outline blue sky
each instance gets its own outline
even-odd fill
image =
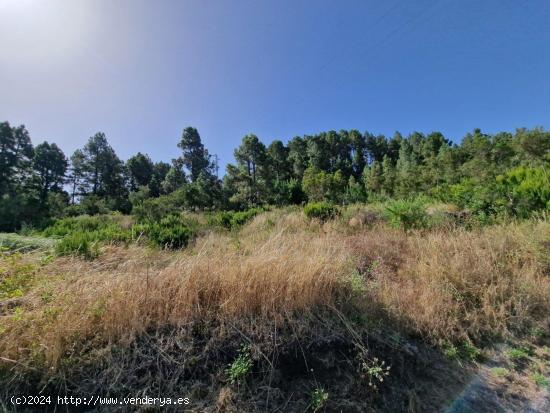
[[[211,153],[217,153],[223,165],[233,160],[233,150],[246,133],[256,133],[264,142],[333,129],[356,129],[384,134],[440,131],[456,142],[476,126],[487,132],[550,125],[550,2],[546,0],[371,0],[185,1],[94,0],[90,1],[0,0],[0,120],[26,125],[35,144],[45,140],[57,142],[68,155],[98,131],[103,131],[121,158],[125,159],[139,151],[147,153],[155,160],[168,160],[179,155],[176,146],[184,126],[196,126]]]

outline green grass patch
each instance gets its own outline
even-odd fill
[[[55,245],[55,240],[50,239],[38,236],[23,236],[12,233],[0,233],[0,251],[17,252],[27,252],[35,250],[47,250],[51,248]]]
[[[482,354],[481,350],[468,341],[464,341],[457,345],[451,343],[447,343],[443,345],[443,354],[449,359],[453,360],[474,361],[480,361],[482,358]]]
[[[531,352],[528,348],[524,347],[517,347],[511,349],[506,353],[509,359],[513,361],[518,361],[526,359],[530,357],[531,353]]]
[[[113,214],[111,215],[103,215],[91,216],[85,215],[74,217],[70,217],[57,220],[50,226],[43,230],[41,234],[46,237],[61,238],[56,245],[55,251],[59,256],[78,255],[88,259],[93,259],[99,255],[99,242],[122,243],[127,243],[132,241],[132,232],[130,228],[125,228],[122,223],[123,216]]]
[[[533,374],[532,378],[536,385],[540,387],[549,388],[550,386],[550,378],[547,377],[540,373],[537,373]]]
[[[511,372],[507,369],[502,367],[495,367],[490,370],[493,375],[497,377],[502,378],[507,377],[510,373]]]
[[[34,276],[36,266],[23,260],[23,256],[19,253],[7,255],[0,258],[0,300],[20,297],[24,295]]]

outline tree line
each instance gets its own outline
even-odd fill
[[[541,128],[516,130],[489,135],[477,129],[465,136],[459,144],[455,144],[438,131],[428,134],[415,132],[405,137],[398,133],[390,137],[351,130],[332,131],[292,138],[286,143],[276,139],[267,146],[254,134],[246,135],[234,153],[235,162],[230,164],[221,180],[217,175],[217,166],[202,141],[197,128],[185,127],[178,145],[180,155],[169,162],[153,162],[147,154],[137,153],[125,162],[119,158],[103,133],[97,133],[68,158],[55,143],[42,142],[34,147],[25,126],[12,127],[7,121],[0,125],[0,231],[14,231],[25,225],[42,226],[54,218],[85,213],[94,214],[115,211],[126,213],[146,205],[176,204],[178,208],[192,210],[244,209],[257,206],[299,204],[309,201],[325,201],[337,204],[374,201],[389,198],[407,198],[423,195],[445,202],[452,202],[481,215],[504,213],[512,215],[528,215],[531,211],[550,208],[550,188],[547,168],[550,161],[550,133]]]

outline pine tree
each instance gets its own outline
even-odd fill
[[[210,157],[202,142],[199,134],[196,128],[188,127],[183,130],[181,141],[178,143],[178,147],[182,150],[182,154],[181,158],[183,166],[187,169],[191,181],[193,182],[198,178],[201,173],[205,174],[206,173],[211,174],[211,166]]]

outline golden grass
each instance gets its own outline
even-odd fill
[[[0,355],[12,359],[22,359],[38,352],[50,364],[55,365],[73,344],[97,337],[102,340],[129,339],[152,328],[183,325],[195,320],[208,319],[222,320],[253,316],[258,320],[282,317],[292,313],[302,314],[323,307],[336,307],[345,299],[353,299],[356,311],[380,310],[388,320],[395,320],[407,331],[415,331],[434,341],[484,338],[526,329],[534,323],[547,323],[550,310],[550,284],[544,259],[549,245],[550,223],[543,222],[503,225],[472,232],[462,230],[405,234],[399,231],[377,227],[354,232],[342,230],[347,221],[334,222],[324,225],[308,222],[301,213],[273,211],[257,217],[237,234],[209,233],[198,240],[189,250],[173,253],[149,250],[138,247],[109,247],[99,259],[89,262],[73,258],[58,258],[43,267],[34,281],[34,288],[27,295],[23,315],[17,320],[5,315],[2,324],[5,331],[0,336]],[[348,294],[351,287],[350,276],[358,269],[366,286],[360,293]],[[53,297],[44,301],[45,290]]]
[[[505,336],[511,332],[526,331],[536,322],[542,322],[548,328],[550,309],[550,281],[548,277],[548,268],[541,258],[548,253],[550,226],[549,222],[537,222],[490,227],[479,231],[456,230],[451,232],[439,231],[405,236],[398,232],[374,232],[365,237],[357,237],[352,243],[357,254],[363,254],[381,263],[380,267],[374,270],[370,282],[372,296],[382,305],[391,316],[398,319],[408,327],[433,340],[481,339],[486,336]]]
[[[38,341],[54,363],[75,338],[96,335],[110,339],[131,337],[150,328],[181,325],[202,317],[219,319],[252,316],[272,318],[333,303],[337,293],[342,290],[343,276],[351,271],[352,261],[344,243],[328,234],[289,231],[286,217],[269,231],[257,231],[242,239],[218,234],[210,234],[199,240],[192,250],[171,254],[169,264],[159,265],[158,260],[168,254],[159,252],[143,257],[144,249],[135,247],[126,250],[114,247],[95,262],[87,263],[76,259],[58,260],[43,272],[63,272],[68,274],[56,284],[56,299],[47,306],[58,311],[53,319],[38,298],[28,310],[27,323],[14,323],[0,346],[0,351],[16,358],[21,343]]]

